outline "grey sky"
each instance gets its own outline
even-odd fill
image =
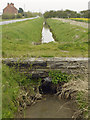
[[[7,3],[12,3],[10,2],[14,3],[16,8],[22,7],[21,8],[25,9],[25,11],[35,11],[44,12],[48,10],[59,10],[64,9],[62,10],[68,9],[78,11],[84,10],[88,9],[88,4],[89,0],[1,0],[0,5],[0,12],[2,12],[3,8],[6,7]]]

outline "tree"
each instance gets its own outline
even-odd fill
[[[33,16],[32,12],[28,11],[29,12],[25,12],[24,15],[25,18],[33,17]]]
[[[61,18],[77,18],[78,16],[78,18],[82,17],[87,18],[89,17],[90,19],[90,10],[86,10],[82,11],[79,13],[78,13],[75,11],[66,9],[65,11],[63,10],[53,11],[55,10],[48,11],[44,13],[44,18],[50,18],[54,17]]]
[[[68,18],[76,18],[77,16],[77,12],[76,11],[68,10],[69,9],[65,10],[65,14],[66,13]]]
[[[83,10],[85,11],[81,11],[80,13],[83,18],[88,18],[89,10]]]
[[[22,18],[22,14],[20,13],[19,12],[16,16],[16,18]]]
[[[24,12],[25,11],[21,8],[19,8],[18,13],[19,13],[23,14]]]
[[[80,13],[77,13],[77,18],[80,18],[81,17]]]
[[[15,19],[15,15],[13,14],[2,14],[2,19]]]

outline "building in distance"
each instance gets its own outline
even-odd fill
[[[12,14],[17,15],[18,14],[18,10],[15,6],[14,8],[14,4],[12,3],[9,4],[8,2],[7,6],[3,9],[3,14]]]

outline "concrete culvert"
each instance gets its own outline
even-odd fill
[[[40,94],[53,94],[57,93],[57,85],[53,84],[51,78],[47,77],[48,78],[44,78],[41,82],[41,86],[40,84],[39,89]]]

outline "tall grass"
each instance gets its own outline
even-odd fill
[[[13,118],[14,117],[14,113],[17,111],[17,107],[18,105],[16,99],[19,94],[19,88],[20,90],[19,85],[17,82],[17,80],[21,80],[20,79],[19,75],[15,74],[13,74],[13,73],[7,66],[3,65],[2,74],[2,80],[3,78],[2,87],[2,91],[3,89],[2,96],[2,117],[5,118]]]
[[[38,88],[38,84],[41,82],[39,80],[35,81],[34,81],[26,76],[25,75],[24,73],[20,73],[18,68],[17,70],[13,67],[14,68],[9,68],[9,67],[3,64],[2,71],[2,117],[5,118],[15,118],[15,116],[19,109],[18,108],[22,107],[23,109],[24,111],[24,107],[21,106],[23,105],[23,101],[26,102],[23,100],[26,100],[22,97],[28,92],[30,97],[30,95],[34,96],[36,94],[33,88],[34,87]],[[29,97],[25,96],[26,99]]]

